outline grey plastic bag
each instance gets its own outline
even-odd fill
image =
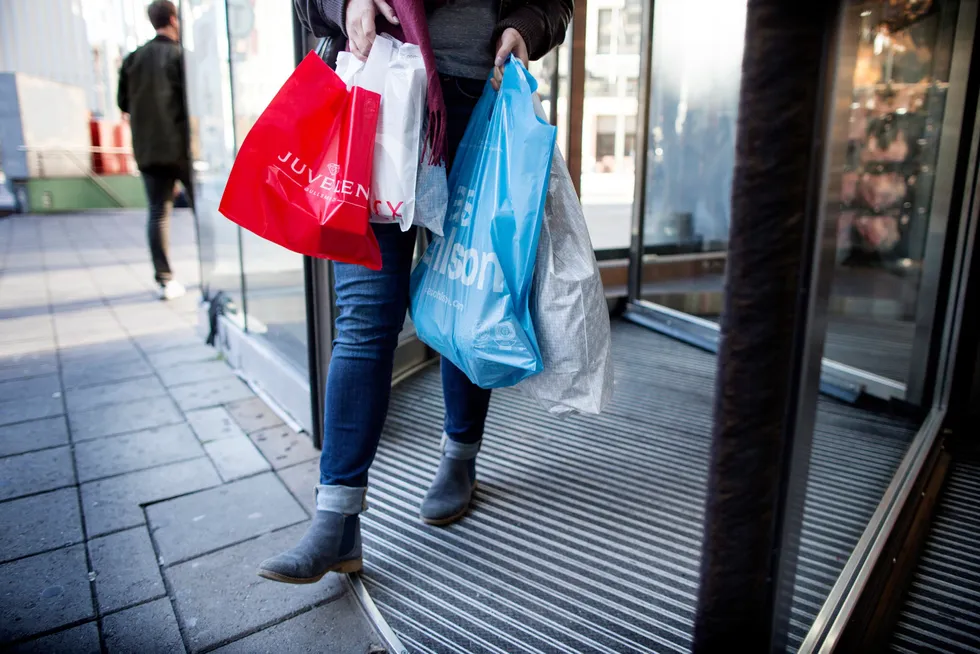
[[[597,414],[603,410],[611,398],[613,387],[613,369],[609,314],[599,271],[584,215],[563,157],[555,147],[532,287],[531,309],[535,332],[543,360],[543,371],[518,383],[517,388],[536,399],[552,414],[562,416],[577,413]],[[536,96],[535,109],[539,116],[545,115]]]
[[[444,164],[432,165],[426,156],[419,164],[416,187],[414,225],[422,228],[426,228],[438,236],[443,236],[443,228],[449,200],[448,193],[447,172]],[[423,139],[426,133],[423,129]]]

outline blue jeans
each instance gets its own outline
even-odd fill
[[[320,463],[320,484],[366,487],[370,467],[375,456],[388,410],[395,348],[405,320],[409,299],[410,276],[416,239],[416,228],[402,233],[398,225],[372,225],[382,254],[382,269],[376,272],[357,265],[334,263],[337,304],[336,334],[326,384],[324,435]],[[444,430],[449,438],[458,442],[475,443],[482,438],[491,392],[475,385],[454,365],[443,359],[441,364],[445,409]],[[483,88],[483,81],[442,77],[442,86],[447,107],[447,137],[450,163],[465,130],[466,124]]]

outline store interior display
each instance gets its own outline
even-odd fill
[[[897,2],[893,0],[869,5],[861,14],[863,22],[855,72],[847,160],[842,182],[842,208],[838,224],[839,261],[844,265],[874,266],[903,271],[920,266],[932,198],[933,176],[947,88],[942,64],[935,55],[940,16],[933,2]]]

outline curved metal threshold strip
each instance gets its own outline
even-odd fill
[[[350,591],[357,601],[365,616],[382,640],[387,654],[408,654],[408,651],[375,604],[359,575],[356,573],[343,575]]]

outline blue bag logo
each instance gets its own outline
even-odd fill
[[[480,252],[474,247],[466,248],[459,240],[461,228],[471,227],[476,191],[458,186],[456,194],[457,199],[452,212],[447,218],[447,226],[452,225],[448,237],[436,238],[423,256],[422,262],[434,272],[443,275],[468,287],[476,285],[477,290],[482,291],[491,287],[494,293],[502,293],[504,286],[503,272],[496,254],[491,251]]]

